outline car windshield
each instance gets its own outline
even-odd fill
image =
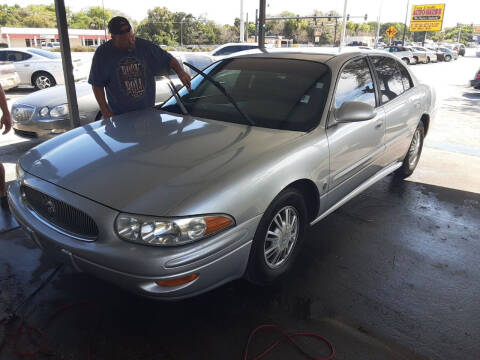
[[[330,70],[326,65],[316,62],[302,60],[254,57],[244,58],[228,59],[215,63],[204,71],[224,87],[241,110],[246,113],[255,125],[261,127],[299,131],[307,131],[315,127],[321,118],[329,88],[330,78]],[[188,92],[185,87],[180,90],[179,94],[184,105],[190,115],[228,122],[245,124],[245,119],[242,115],[220,90],[210,81],[206,80],[201,74],[192,79],[192,91]],[[175,98],[171,97],[160,109],[181,114],[182,112]]]
[[[61,57],[61,55],[57,53],[53,53],[49,51],[38,49],[28,49],[28,52],[30,52],[37,55],[51,59],[57,59]]]

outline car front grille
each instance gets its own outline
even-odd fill
[[[47,222],[68,233],[89,241],[95,240],[98,235],[98,229],[96,224],[92,218],[82,211],[75,208],[69,205],[64,202],[51,197],[28,186],[22,186],[22,193],[29,206],[42,218]]]
[[[33,106],[21,104],[15,104],[12,106],[12,110],[11,114],[13,118],[14,121],[19,122],[26,122],[30,120],[33,116],[35,112],[35,107]]]

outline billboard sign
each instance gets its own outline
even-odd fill
[[[429,4],[427,5],[413,5],[409,31],[414,32],[437,31],[441,31],[442,29],[445,8],[445,4]]]

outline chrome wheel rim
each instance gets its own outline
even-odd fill
[[[38,88],[43,89],[48,88],[52,86],[50,79],[47,76],[43,75],[39,75],[36,80],[36,84]]]
[[[409,166],[411,170],[415,165],[418,160],[419,156],[421,142],[420,131],[417,129],[414,134],[411,145],[409,151]]]
[[[266,263],[269,268],[274,269],[279,267],[284,264],[290,255],[298,239],[299,225],[299,217],[296,209],[291,206],[286,206],[277,212],[269,224],[264,244],[264,258]]]

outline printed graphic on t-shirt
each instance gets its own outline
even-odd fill
[[[145,92],[145,72],[144,65],[137,59],[133,57],[126,57],[120,60],[118,70],[118,74],[121,86],[124,91],[131,97],[136,98],[140,98],[144,96]]]

